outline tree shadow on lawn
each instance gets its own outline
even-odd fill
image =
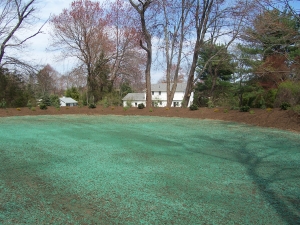
[[[261,195],[276,211],[279,216],[288,224],[300,224],[300,191],[299,186],[300,182],[300,159],[296,156],[300,154],[299,146],[296,141],[296,145],[291,144],[289,141],[283,141],[283,139],[277,139],[273,138],[265,143],[260,139],[256,143],[249,139],[249,141],[244,133],[243,136],[237,137],[234,142],[231,137],[216,138],[211,136],[201,137],[213,145],[210,146],[214,151],[200,149],[196,150],[189,150],[194,153],[204,154],[209,156],[240,163],[245,168],[247,173],[253,181]],[[224,148],[229,140],[231,141],[229,148]]]
[[[280,191],[276,190],[272,188],[278,182],[286,184],[285,181],[300,180],[300,172],[299,165],[293,164],[290,165],[274,163],[265,163],[269,158],[277,154],[280,150],[267,154],[262,157],[255,155],[247,150],[247,146],[245,146],[242,152],[236,154],[236,157],[240,163],[246,167],[248,175],[253,179],[262,195],[283,219],[289,224],[300,224],[300,213],[299,211],[300,207],[299,186],[296,184],[294,185],[299,187],[294,191],[294,195],[291,193],[285,193],[289,186],[283,187],[282,186]],[[261,174],[262,169],[271,169],[274,171],[269,173],[269,174],[265,176]]]

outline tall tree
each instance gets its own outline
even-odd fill
[[[190,15],[191,6],[194,1],[181,0],[173,1],[167,0],[163,0],[161,4],[163,13],[163,28],[164,46],[166,61],[166,67],[167,99],[167,107],[171,107],[171,106],[177,86],[181,65],[183,58],[183,47],[189,28],[190,30],[191,21],[188,20]]]
[[[216,89],[220,84],[221,81],[225,81],[229,82],[231,80],[234,73],[236,64],[233,62],[233,58],[232,56],[223,45],[217,45],[205,44],[201,49],[197,66],[197,71],[199,72],[197,76],[200,80],[204,81],[205,86],[208,91],[208,97],[215,97],[214,93]],[[208,60],[213,56],[214,56],[214,60]]]
[[[192,60],[187,82],[187,86],[186,91],[184,97],[183,106],[187,106],[194,84],[197,79],[195,79],[195,73],[197,66],[198,59],[201,47],[207,42],[213,43],[217,43],[222,37],[226,37],[227,40],[224,46],[227,49],[233,42],[237,38],[242,26],[245,21],[246,16],[249,12],[252,6],[247,0],[238,1],[233,4],[227,4],[227,1],[219,0],[195,0],[191,11],[194,16],[195,25],[194,23],[195,31],[195,39]],[[216,55],[213,55],[207,62],[203,68],[204,70],[210,61],[213,60]]]
[[[134,18],[134,8],[122,0],[116,0],[110,4],[107,10],[108,11],[107,16],[108,17],[110,26],[109,27],[110,38],[112,46],[109,58],[110,72],[109,80],[114,84],[118,86],[118,81],[125,79],[125,80],[133,82],[136,77],[140,77],[142,73],[141,69],[141,65],[145,65],[145,58],[143,53],[139,45],[139,41],[141,37],[139,29],[136,28],[136,18]]]
[[[39,95],[38,97],[44,96],[46,95],[55,94],[56,86],[55,84],[58,77],[58,75],[57,71],[52,68],[48,63],[47,65],[42,68],[36,75],[37,87],[37,94]]]
[[[111,47],[107,32],[105,30],[108,23],[105,17],[104,9],[99,2],[95,2],[88,0],[77,0],[72,2],[69,9],[64,9],[63,12],[56,16],[53,16],[50,21],[53,27],[53,31],[52,35],[53,39],[53,46],[58,47],[63,49],[63,55],[66,57],[75,57],[84,65],[87,75],[87,83],[90,95],[93,95],[93,87],[92,89],[95,68],[96,64],[99,59],[101,54],[109,51]]]
[[[300,67],[299,63],[300,55],[299,45],[300,43],[299,23],[292,13],[288,12],[289,11],[281,12],[276,9],[272,10],[267,10],[258,15],[254,19],[250,25],[246,27],[241,37],[244,41],[244,44],[239,46],[242,51],[247,54],[248,58],[252,58],[252,62],[251,66],[259,81],[265,88],[277,87],[282,82],[288,79],[300,79],[300,74],[297,72]]]
[[[20,75],[16,73],[13,73],[4,68],[0,68],[0,102],[5,102],[5,107],[21,107],[26,106],[28,99],[27,92],[26,94],[24,81]]]
[[[133,0],[129,0],[130,4],[132,5],[139,15],[140,19],[141,27],[142,28],[143,39],[141,39],[140,40],[140,46],[146,51],[147,55],[147,60],[145,72],[146,86],[146,107],[151,107],[152,103],[151,84],[151,75],[152,55],[152,37],[147,27],[146,18],[146,12],[150,5],[154,0],[139,0],[135,1]],[[143,40],[146,42],[146,46],[144,45]]]
[[[28,67],[28,65],[12,55],[9,54],[11,50],[17,50],[20,52],[25,45],[27,41],[34,37],[42,32],[41,30],[45,23],[41,27],[37,29],[34,26],[37,19],[35,15],[37,10],[36,5],[37,0],[1,0],[0,3],[0,66],[11,65],[15,66]]]

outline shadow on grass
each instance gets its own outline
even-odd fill
[[[264,160],[276,154],[276,152],[268,154],[263,157],[259,157],[248,151],[247,150],[247,146],[245,146],[244,151],[236,155],[238,161],[246,167],[248,175],[252,178],[259,190],[262,195],[283,219],[289,224],[293,225],[300,224],[300,218],[299,214],[300,204],[300,199],[298,194],[291,196],[289,196],[279,193],[278,190],[272,190],[271,185],[277,182],[285,183],[285,181],[292,180],[300,180],[300,174],[299,167],[291,165],[290,166],[274,165],[273,166],[274,171],[267,176],[264,176],[260,174],[259,170],[264,167]],[[288,173],[293,170],[292,174]],[[283,188],[282,193],[286,190]],[[268,165],[269,167],[272,165]],[[299,186],[298,189],[299,192]]]
[[[238,135],[236,141],[233,141],[231,147],[225,149],[224,147],[229,139],[223,138],[217,138],[209,135],[201,138],[210,143],[215,143],[212,147],[215,151],[209,151],[201,149],[189,149],[190,152],[196,153],[231,161],[240,163],[246,170],[247,175],[251,178],[261,196],[266,200],[269,205],[275,209],[277,214],[288,224],[293,225],[300,224],[300,166],[299,168],[300,158],[296,156],[299,155],[299,146],[294,146],[281,140],[270,139],[268,143],[258,143],[255,149],[253,140],[242,137],[238,138]],[[284,159],[284,152],[288,157]],[[265,149],[260,151],[258,148]],[[293,160],[289,160],[289,158],[293,158]]]

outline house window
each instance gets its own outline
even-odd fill
[[[173,106],[175,107],[179,106],[179,102],[173,102]]]
[[[135,106],[137,107],[137,102],[135,102]]]
[[[161,91],[159,91],[159,95],[161,95]]]
[[[154,91],[152,91],[152,95],[154,95]]]
[[[162,105],[162,101],[159,101],[159,104]]]

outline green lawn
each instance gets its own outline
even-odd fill
[[[219,121],[173,118],[129,116],[27,116],[0,118],[0,224],[227,224],[300,224],[300,134],[290,132]]]

